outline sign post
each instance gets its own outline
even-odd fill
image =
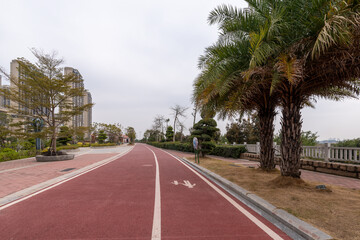
[[[200,164],[199,157],[198,144],[198,140],[195,136],[193,139],[193,144],[195,155],[195,163],[196,163]]]
[[[34,130],[36,133],[40,132],[44,125],[44,124],[43,120],[39,118],[35,118],[33,121],[33,124]],[[39,151],[41,150],[41,139],[37,137],[36,140],[36,150]]]

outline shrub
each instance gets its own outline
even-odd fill
[[[211,149],[211,151],[207,153],[207,154],[225,157],[238,158],[240,157],[241,153],[245,153],[247,149],[243,146],[235,146],[219,145],[209,144],[208,149]],[[167,149],[175,150],[185,152],[194,152],[193,145],[190,143],[168,142],[163,143],[155,142],[150,142],[147,144],[157,147]]]
[[[194,152],[194,150],[192,144],[188,143],[170,142],[149,142],[148,144],[153,146],[161,148],[174,150],[186,152]]]
[[[40,152],[44,153],[49,151],[49,147],[46,147]]]
[[[91,147],[97,147],[112,146],[116,146],[116,143],[105,143],[101,144],[99,143],[98,143],[91,144]]]
[[[37,153],[35,148],[28,150],[21,150],[18,152],[19,156],[19,159],[33,157],[37,154],[35,153]]]
[[[79,142],[76,144],[80,147],[90,147],[90,143],[84,142]]]
[[[19,159],[19,153],[12,149],[8,148],[5,148],[0,151],[0,161],[6,161],[10,160]]]
[[[66,146],[61,146],[57,148],[57,151],[64,150],[74,149],[78,149],[80,147],[77,145],[64,145]]]
[[[218,156],[236,158],[240,158],[241,153],[245,153],[246,152],[246,148],[243,146],[230,146],[222,145],[218,145],[212,150],[211,154],[214,155]]]

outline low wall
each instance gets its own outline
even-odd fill
[[[306,159],[301,159],[301,169],[319,172],[348,177],[359,178],[360,180],[360,165],[349,164],[332,162],[328,162],[318,161]],[[259,154],[249,153],[243,153],[241,156],[242,159],[252,160],[255,161],[259,161]],[[275,162],[278,166],[280,161],[280,157],[275,157]]]

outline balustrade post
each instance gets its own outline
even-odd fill
[[[260,154],[260,142],[257,142],[256,145],[256,154]]]
[[[331,147],[330,143],[325,143],[324,148],[324,158],[325,162],[329,162],[330,154],[330,147]]]

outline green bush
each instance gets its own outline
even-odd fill
[[[98,143],[91,144],[91,147],[97,147],[112,146],[116,146],[116,143],[105,143],[101,144],[99,143]]]
[[[211,154],[213,155],[225,157],[230,158],[228,157],[235,158],[240,158],[241,153],[245,153],[246,152],[246,148],[243,146],[232,146],[222,145],[218,145],[212,150]]]
[[[57,151],[64,150],[77,149],[80,147],[77,145],[67,145],[63,146],[57,147]]]
[[[19,153],[12,149],[8,148],[3,148],[5,149],[1,149],[0,154],[0,161],[7,161],[17,159],[19,159]]]
[[[194,152],[194,151],[193,147],[191,143],[187,143],[173,142],[149,142],[148,144],[153,146],[161,148],[174,150],[186,152]]]
[[[207,147],[212,150],[206,154],[208,154],[225,157],[238,158],[240,157],[241,153],[245,153],[247,149],[243,146],[220,145],[216,145],[212,144],[208,146]],[[190,143],[168,142],[160,142],[162,143],[156,142],[150,142],[147,144],[160,148],[175,150],[185,152],[194,152],[193,145]]]
[[[201,151],[203,155],[199,155],[202,156],[204,156],[209,154],[212,155],[213,155],[213,151],[215,150],[216,146],[213,142],[209,141],[205,141],[201,143],[201,149],[202,147]],[[200,152],[199,154],[201,154]]]

